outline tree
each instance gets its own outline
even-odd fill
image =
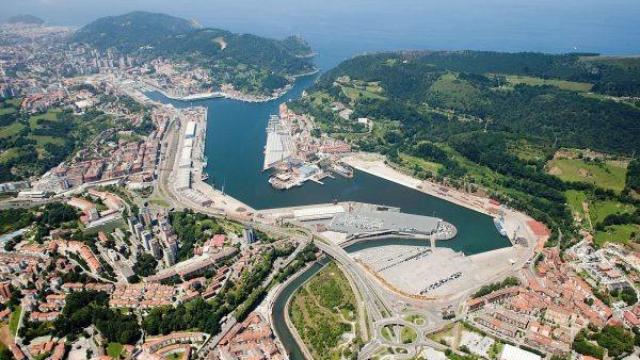
[[[146,277],[152,275],[156,273],[157,260],[150,254],[144,253],[138,257],[136,262],[133,267],[135,274],[141,277]]]

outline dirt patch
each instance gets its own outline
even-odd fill
[[[548,173],[552,175],[558,176],[562,174],[562,170],[559,167],[555,166],[549,169]]]
[[[586,178],[592,177],[594,175],[591,172],[586,169],[582,168],[579,168],[578,171],[579,175]]]
[[[9,325],[3,324],[0,328],[0,342],[8,346],[8,345],[13,343],[14,342],[13,337],[10,332],[8,326]]]
[[[218,37],[213,40],[220,46],[220,50],[224,50],[227,46],[227,43],[223,37]]]
[[[572,159],[577,158],[578,154],[577,155],[576,151],[565,149],[558,149],[554,155],[554,159]]]

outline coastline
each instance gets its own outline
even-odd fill
[[[315,68],[314,70],[297,74],[290,75],[294,82],[288,84],[284,87],[276,90],[275,93],[270,96],[244,94],[239,92],[235,95],[225,91],[217,91],[192,94],[184,96],[177,96],[167,93],[167,91],[147,82],[141,81],[144,86],[160,93],[164,96],[172,100],[183,101],[193,101],[217,98],[222,98],[244,102],[251,103],[260,103],[273,101],[278,99],[287,94],[294,86],[297,79],[303,77],[315,75],[320,72],[320,68]]]
[[[486,215],[492,217],[496,217],[498,213],[495,212],[496,206],[490,203],[490,199],[462,192],[452,188],[437,184],[427,180],[422,181],[400,172],[386,164],[382,155],[371,153],[355,153],[342,158],[343,162],[356,169],[372,175],[421,192]]]

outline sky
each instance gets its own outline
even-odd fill
[[[170,0],[0,0],[0,19],[17,14],[32,14],[40,17],[50,24],[80,26],[102,16],[117,15],[136,10],[156,11],[199,21],[203,25],[239,32],[250,32],[260,35],[279,38],[292,34],[302,35],[319,48],[343,47],[353,52],[392,48],[473,49],[522,51],[526,50],[550,52],[587,51],[616,54],[640,54],[640,32],[640,0],[390,0],[386,1],[368,0],[192,0],[186,1]]]

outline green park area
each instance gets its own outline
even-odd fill
[[[426,324],[426,320],[424,316],[423,315],[415,314],[409,314],[411,315],[406,315],[403,317],[405,321],[407,321],[419,326],[422,326]]]
[[[336,264],[332,262],[324,268],[298,291],[293,297],[290,303],[289,312],[292,321],[297,331],[315,359],[340,359],[351,355],[353,348],[351,341],[344,342],[344,335],[355,331],[357,315],[355,296],[346,278]]]
[[[582,227],[593,231],[595,243],[599,246],[603,246],[606,242],[627,243],[640,240],[636,237],[640,233],[638,224],[617,224],[605,226],[605,220],[608,216],[621,215],[632,215],[637,209],[631,204],[621,202],[615,199],[598,199],[593,195],[584,191],[573,190],[569,190],[564,193],[566,197],[568,206]]]

